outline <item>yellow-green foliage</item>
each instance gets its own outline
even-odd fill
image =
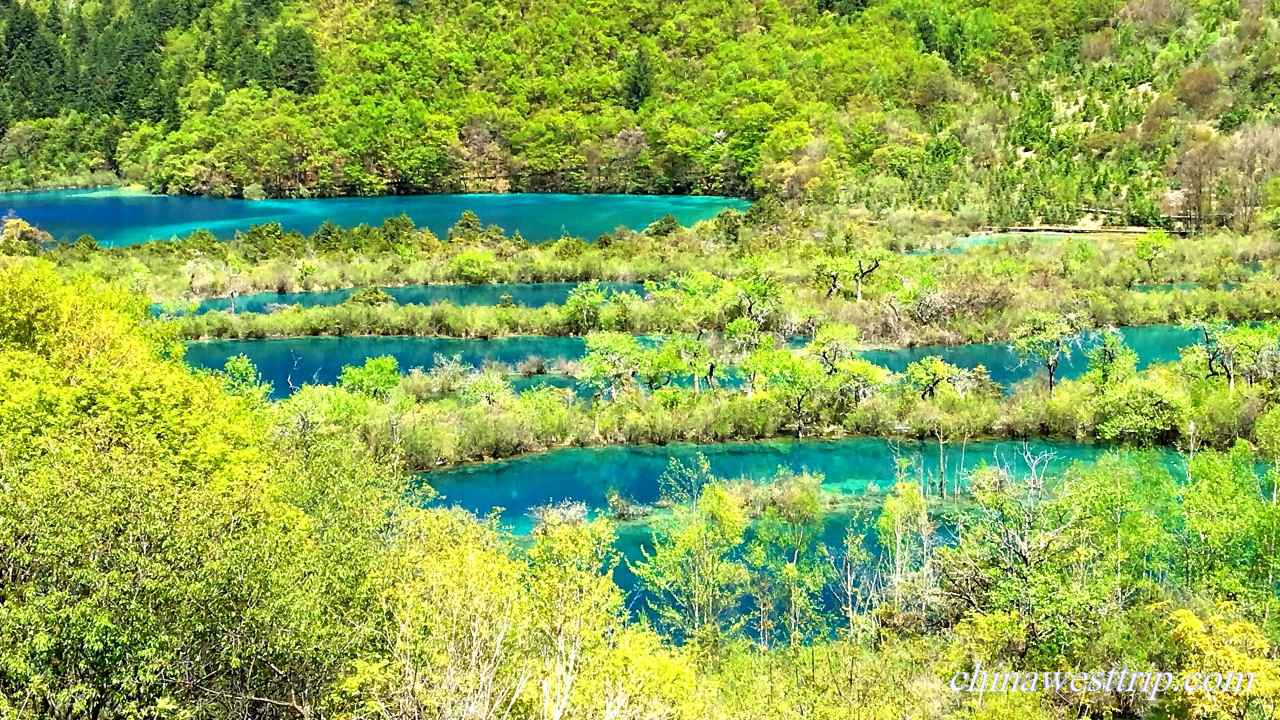
[[[523,543],[462,511],[425,508],[431,490],[406,486],[393,442],[354,444],[334,427],[406,397],[399,388],[382,399],[346,389],[272,408],[244,380],[192,373],[138,298],[95,281],[66,282],[39,260],[8,261],[0,294],[0,710],[7,717],[240,717],[640,718],[1064,718],[1088,715],[1243,717],[1275,701],[1276,506],[1252,448],[1242,443],[1228,453],[1201,450],[1175,475],[1154,456],[1116,454],[1057,478],[1014,483],[1001,467],[978,472],[953,543],[939,542],[932,501],[915,482],[898,485],[878,513],[879,545],[893,548],[882,567],[858,554],[859,604],[834,619],[812,614],[822,580],[835,569],[818,545],[824,517],[819,478],[781,475],[773,485],[725,484],[694,467],[684,500],[656,528],[654,551],[634,569],[649,586],[666,637],[632,616],[611,574],[618,562],[610,523],[546,517]],[[1066,699],[1043,694],[968,695],[950,690],[949,678],[977,665],[1043,670],[1156,664],[1174,674],[1231,669],[1258,674],[1256,695],[1166,695],[1155,705],[1140,697],[1112,694]],[[496,403],[524,403],[483,377],[473,382],[467,412],[493,415]],[[1273,459],[1272,418],[1260,422],[1259,441]],[[548,408],[530,405],[526,419],[556,417]],[[753,641],[742,628],[769,631]],[[418,378],[425,393],[436,379]]]

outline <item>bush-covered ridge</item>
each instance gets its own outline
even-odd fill
[[[1181,239],[1162,232],[1076,236],[1009,235],[966,245],[965,227],[954,221],[938,224],[931,213],[898,213],[878,225],[847,209],[800,206],[784,208],[762,201],[744,215],[733,210],[688,229],[657,222],[644,232],[617,231],[588,242],[569,237],[534,245],[464,216],[442,239],[398,216],[377,227],[342,229],[328,224],[309,236],[283,231],[279,225],[260,225],[225,243],[202,231],[180,240],[102,251],[87,239],[70,246],[41,244],[39,231],[11,219],[0,241],[13,251],[42,253],[69,273],[121,279],[174,313],[203,297],[426,283],[482,283],[610,280],[645,282],[644,293],[612,293],[584,286],[560,307],[529,308],[367,305],[358,303],[263,315],[211,313],[179,320],[189,337],[250,337],[328,334],[388,334],[481,337],[515,334],[572,335],[597,330],[717,333],[751,310],[763,328],[786,336],[809,335],[823,322],[854,323],[867,343],[897,345],[1003,341],[1026,315],[1039,310],[1073,315],[1088,327],[1195,322],[1214,319],[1241,322],[1278,318],[1277,245],[1271,233],[1239,234],[1227,231]],[[1150,292],[1153,286],[1172,283],[1167,292]]]
[[[1050,4],[1020,0],[904,0],[724,2],[487,3],[413,2],[258,3],[245,0],[120,0],[89,4],[12,0],[1,4],[0,187],[84,181],[110,173],[164,191],[256,196],[484,189],[769,194],[861,203],[875,210],[917,205],[986,217],[993,222],[1073,221],[1095,208],[1110,222],[1249,225],[1258,211],[1280,202],[1274,186],[1263,192],[1280,153],[1274,122],[1280,79],[1274,72],[1280,39],[1274,2],[1185,0],[1080,0]]]

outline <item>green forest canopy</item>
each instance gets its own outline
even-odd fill
[[[1274,119],[1279,91],[1277,4],[1255,0],[1072,0],[1056,3],[1015,0],[781,0],[667,3],[642,0],[515,2],[160,0],[0,0],[0,188],[123,179],[166,192],[253,196],[476,190],[538,190],[761,194],[866,204],[874,210],[917,205],[1004,222],[1075,220],[1086,207],[1113,211],[1121,222],[1156,222],[1165,214],[1188,215],[1191,223],[1251,223],[1280,153]]]

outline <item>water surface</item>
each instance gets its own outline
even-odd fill
[[[431,368],[437,356],[459,356],[462,362],[473,367],[481,367],[489,363],[517,364],[531,357],[540,357],[550,365],[560,361],[580,358],[585,353],[585,341],[579,337],[521,337],[487,340],[404,337],[324,337],[258,340],[225,340],[193,342],[188,345],[186,359],[195,368],[222,369],[227,359],[240,354],[247,355],[257,367],[264,380],[272,385],[272,397],[285,397],[304,384],[335,384],[344,365],[362,365],[367,358],[389,355],[397,359],[403,373],[414,367]]]
[[[496,511],[503,525],[518,536],[527,537],[536,525],[531,513],[535,508],[564,501],[584,502],[591,517],[607,514],[607,495],[612,491],[632,501],[651,505],[660,498],[660,479],[673,461],[689,464],[704,455],[715,477],[769,481],[781,471],[822,473],[825,491],[836,501],[824,517],[821,540],[838,558],[848,530],[864,533],[863,547],[875,557],[880,551],[872,528],[883,495],[897,480],[898,460],[910,461],[901,478],[933,488],[943,479],[948,487],[963,486],[969,472],[984,465],[1004,467],[1018,480],[1027,476],[1026,454],[1049,457],[1042,470],[1052,478],[1075,462],[1093,463],[1110,449],[1103,446],[1065,443],[996,441],[944,446],[941,461],[936,444],[868,438],[850,438],[837,440],[780,441],[705,445],[629,446],[562,450],[510,460],[462,467],[420,475],[418,479],[438,492],[434,505],[460,508],[482,517]],[[631,608],[642,611],[645,597],[629,564],[640,561],[652,546],[652,532],[648,520],[619,524],[615,546],[624,559],[614,571],[615,582],[631,596]],[[939,540],[949,542],[955,530],[944,521],[938,528]],[[1162,461],[1172,469],[1179,461],[1175,453],[1160,450]],[[826,591],[823,604],[835,608],[835,598]]]
[[[911,363],[929,356],[938,356],[958,367],[969,369],[982,365],[987,369],[993,381],[1007,387],[1043,372],[1039,365],[1022,361],[1007,343],[981,343],[950,346],[933,346],[925,345],[906,348],[871,350],[861,353],[864,358],[899,373]],[[1195,328],[1167,325],[1119,328],[1125,342],[1138,356],[1138,368],[1142,369],[1152,364],[1177,360],[1182,349],[1198,342],[1202,335]],[[1057,377],[1061,379],[1077,378],[1087,370],[1087,350],[1096,340],[1095,334],[1083,337],[1080,344],[1073,348],[1071,354],[1060,362]]]
[[[229,357],[244,354],[254,362],[265,379],[273,384],[273,397],[285,397],[303,383],[326,384],[335,383],[343,365],[360,365],[368,358],[387,354],[396,357],[403,372],[413,367],[431,368],[436,355],[461,355],[464,363],[479,367],[491,361],[515,365],[529,357],[540,357],[549,364],[580,359],[585,352],[585,341],[579,337],[537,337],[529,336],[487,340],[399,337],[312,337],[265,340],[226,340],[193,342],[188,347],[187,361],[197,368],[221,369]],[[934,354],[957,366],[968,369],[983,365],[994,381],[1007,389],[1042,372],[1038,365],[1022,362],[1006,343],[991,343],[950,346],[935,346],[863,351],[863,357],[896,372],[902,372],[908,364]],[[1140,367],[1177,360],[1182,349],[1198,342],[1200,336],[1197,330],[1175,326],[1152,326],[1120,329],[1125,341],[1138,355]],[[1060,363],[1058,378],[1076,378],[1088,368],[1085,352],[1091,341],[1087,339]],[[722,384],[732,387],[736,381],[731,373],[722,373]],[[568,386],[572,380],[559,377],[553,384]]]
[[[850,497],[863,495],[870,489],[888,490],[894,482],[897,459],[911,460],[908,479],[934,483],[941,477],[937,444],[867,438],[831,440],[788,440],[701,445],[633,446],[565,449],[516,459],[461,467],[419,476],[439,494],[438,504],[460,507],[482,516],[499,507],[502,520],[518,534],[528,533],[533,528],[531,509],[565,500],[582,501],[595,512],[607,507],[606,495],[612,490],[639,503],[652,503],[659,499],[659,479],[673,460],[690,463],[700,454],[706,457],[714,474],[721,478],[763,480],[773,478],[780,469],[823,474],[826,491]],[[1001,441],[946,445],[944,449],[945,475],[949,487],[974,468],[984,464],[1006,466],[1019,477],[1025,473],[1023,451],[1052,454],[1049,470],[1055,474],[1076,461],[1094,461],[1108,450],[1104,446],[1066,443]]]
[[[447,302],[457,306],[496,306],[507,296],[514,305],[533,308],[563,304],[569,295],[579,284],[574,282],[554,282],[550,283],[522,283],[474,285],[448,284],[413,285],[381,288],[402,305],[416,304],[421,305]],[[272,310],[272,306],[286,306],[297,305],[305,308],[341,305],[357,290],[351,288],[331,291],[282,293],[266,292],[240,296],[236,298],[212,298],[201,301],[195,309],[195,314],[233,310],[237,312],[264,313]],[[599,283],[604,290],[617,293],[629,291],[643,295],[644,289],[640,283]]]
[[[1051,231],[1020,233],[983,232],[980,231],[947,239],[940,244],[928,244],[906,253],[910,255],[951,255],[962,254],[982,247],[1023,242],[1034,243],[1049,243],[1060,242],[1067,238],[1067,234]]]
[[[71,240],[88,233],[106,248],[184,236],[204,228],[225,239],[256,224],[279,222],[287,229],[311,234],[327,220],[341,226],[380,225],[386,218],[405,214],[442,237],[464,211],[471,210],[486,224],[496,224],[510,233],[518,231],[529,241],[546,241],[567,234],[591,239],[620,227],[641,229],[668,213],[685,225],[710,218],[727,208],[747,209],[750,202],[736,198],[705,196],[581,195],[565,194],[466,194],[273,200],[255,201],[186,196],[160,196],[121,190],[65,190],[0,194],[0,216],[12,213],[52,234],[57,240]]]

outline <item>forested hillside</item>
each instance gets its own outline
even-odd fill
[[[1280,156],[1274,117],[1280,102],[1280,8],[1271,0],[994,0],[699,0],[676,4],[648,0],[463,2],[240,0],[0,0],[0,188],[123,180],[164,192],[256,196],[475,190],[543,190],[743,194],[862,204],[877,212],[904,207],[930,208],[996,223],[1073,221],[1097,208],[1109,222],[1248,224],[1271,203],[1263,183]]]

